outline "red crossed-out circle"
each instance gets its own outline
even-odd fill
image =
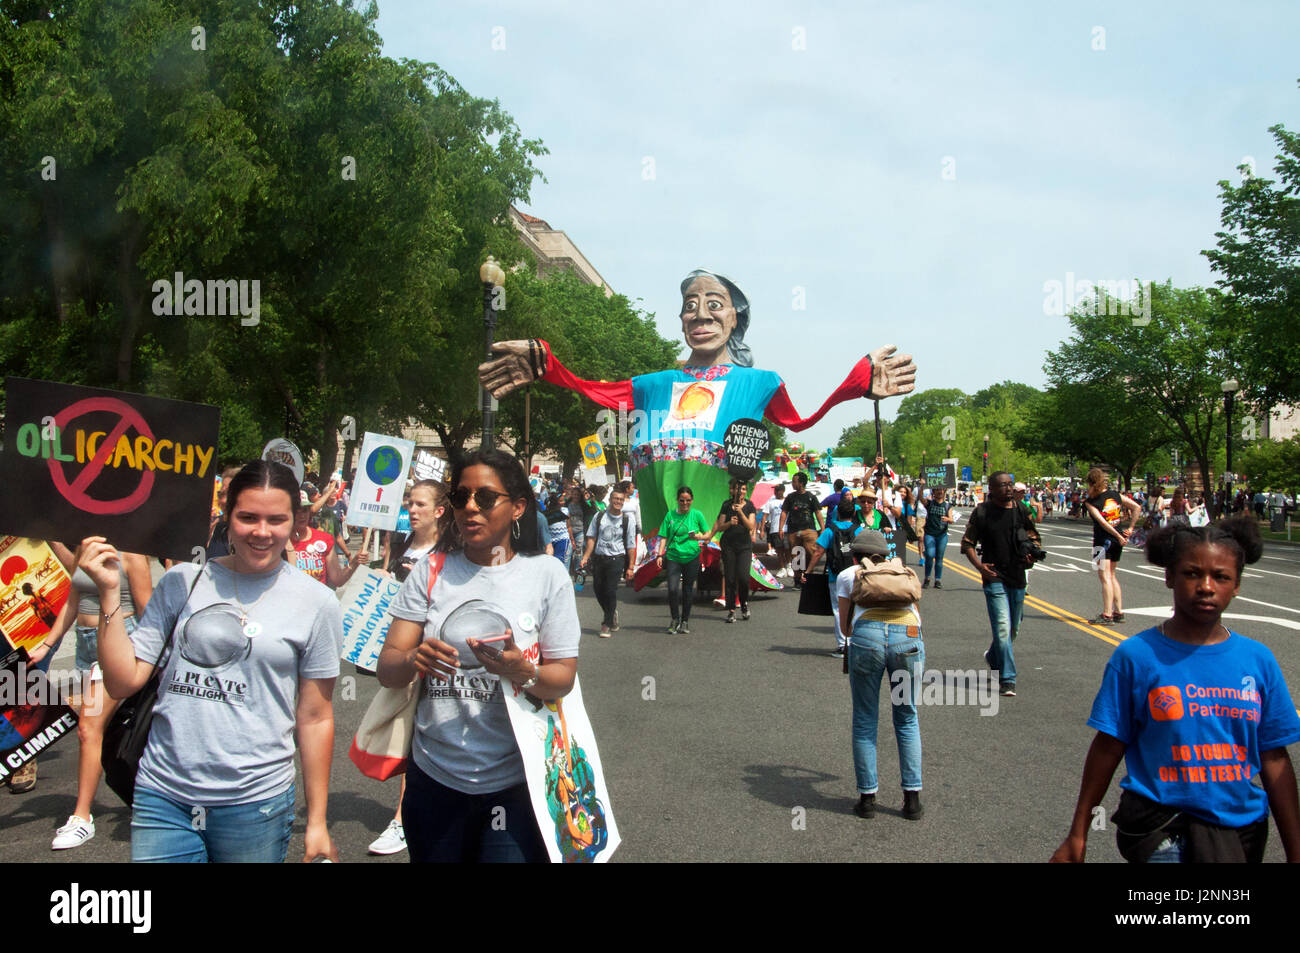
[[[66,408],[53,418],[61,433],[66,430],[68,422],[91,412],[101,411],[118,414],[119,421],[99,445],[93,458],[70,484],[65,477],[62,464],[51,456],[48,464],[55,487],[72,505],[83,511],[97,515],[118,515],[134,511],[149,498],[156,476],[152,470],[144,470],[138,487],[128,496],[113,500],[96,500],[88,495],[87,488],[101,472],[121,437],[131,425],[142,435],[154,440],[154,433],[136,409],[122,401],[111,397],[95,397],[79,401]]]

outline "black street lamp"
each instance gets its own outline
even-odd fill
[[[480,278],[483,284],[483,317],[485,329],[485,360],[491,360],[494,335],[497,319],[498,289],[503,285],[506,274],[491,255],[480,268]],[[495,446],[494,431],[494,416],[497,403],[491,393],[480,385],[480,395],[482,418],[481,447],[489,450]]]

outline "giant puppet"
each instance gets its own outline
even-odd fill
[[[858,397],[882,398],[912,392],[917,371],[910,355],[896,355],[894,346],[881,347],[858,361],[844,381],[810,417],[799,417],[778,374],[753,367],[753,355],[743,339],[750,322],[750,303],[733,281],[719,274],[696,269],[682,281],[682,335],[692,352],[683,366],[616,382],[582,380],[562,365],[544,340],[519,340],[494,343],[492,350],[500,356],[479,366],[480,383],[498,399],[537,379],[573,389],[604,407],[633,416],[636,423],[630,459],[646,532],[651,535],[675,501],[678,486],[688,485],[695,491],[695,505],[711,523],[729,494],[728,462],[722,436],[736,420],[765,418],[782,427],[800,432],[816,424],[833,405]]]

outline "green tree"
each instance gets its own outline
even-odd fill
[[[1241,452],[1239,460],[1234,459],[1234,463],[1248,478],[1252,487],[1272,489],[1293,492],[1300,486],[1300,433],[1284,441],[1261,439],[1249,442]]]
[[[1098,383],[1065,383],[1037,396],[1011,432],[1015,445],[1023,450],[1109,465],[1121,474],[1126,488],[1130,490],[1134,472],[1152,454],[1169,441],[1168,432],[1145,406],[1126,395],[1122,379]]]
[[[1202,252],[1221,276],[1219,283],[1231,296],[1218,318],[1228,332],[1239,336],[1232,349],[1233,360],[1240,366],[1243,396],[1265,406],[1300,401],[1300,353],[1295,346],[1296,318],[1300,305],[1300,136],[1277,124],[1270,128],[1279,149],[1276,168],[1277,180],[1258,178],[1248,168],[1239,187],[1220,180],[1222,231],[1216,233],[1218,248]]]
[[[221,458],[249,458],[269,436],[283,433],[333,467],[337,427],[344,414],[355,418],[358,430],[394,430],[411,417],[455,429],[475,408],[472,369],[483,347],[465,320],[477,312],[479,263],[488,252],[516,261],[522,253],[506,216],[510,203],[527,197],[541,143],[524,139],[501,105],[472,97],[436,66],[381,57],[375,7],[330,0],[87,0],[76,3],[6,3],[0,23],[0,196],[11,213],[0,227],[0,302],[15,319],[0,329],[4,372],[101,385],[217,404],[223,411]],[[155,283],[180,272],[189,280],[234,279],[261,288],[256,325],[234,316],[160,315]]]
[[[1152,288],[1151,319],[1145,326],[1136,325],[1126,316],[1106,313],[1109,307],[1081,304],[1070,316],[1072,335],[1061,348],[1048,354],[1045,370],[1054,387],[1075,384],[1121,388],[1124,396],[1140,412],[1149,415],[1165,429],[1169,441],[1185,446],[1193,456],[1205,487],[1212,488],[1211,469],[1214,449],[1222,434],[1222,395],[1219,383],[1224,379],[1230,337],[1222,322],[1223,296],[1215,290],[1175,289],[1168,282]]]

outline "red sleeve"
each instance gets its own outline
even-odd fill
[[[630,380],[616,382],[590,381],[578,378],[562,365],[553,354],[548,342],[540,341],[546,352],[546,369],[539,379],[576,391],[600,405],[612,409],[633,409],[633,388]]]
[[[767,418],[782,427],[796,431],[802,431],[815,425],[831,407],[854,398],[867,396],[870,392],[872,369],[869,357],[864,356],[853,368],[847,377],[814,414],[806,418],[801,418],[791,402],[783,383],[770,401],[764,414]]]

